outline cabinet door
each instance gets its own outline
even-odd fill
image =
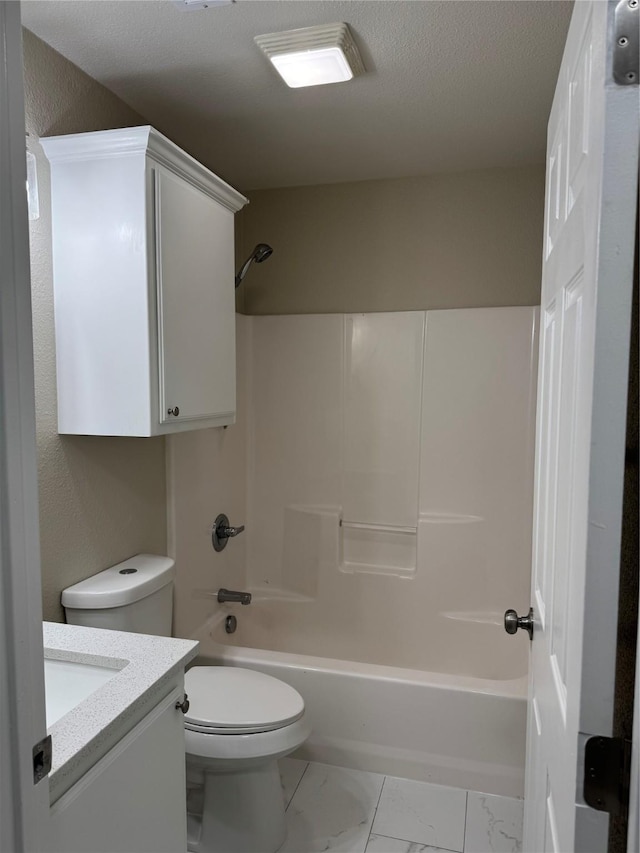
[[[158,167],[155,171],[156,237],[160,424],[217,418],[219,423],[232,423],[235,415],[235,300],[234,277],[234,214],[190,183]]]
[[[186,848],[186,801],[184,719],[182,712],[175,707],[176,700],[183,696],[181,687],[172,692],[51,807],[47,838],[49,853],[172,853],[183,853]]]

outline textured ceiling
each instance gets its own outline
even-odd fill
[[[165,0],[29,0],[23,3],[23,24],[146,117],[148,121],[240,189],[327,183],[536,163],[544,160],[546,125],[572,6],[562,0],[318,0],[238,0],[232,5],[187,13]],[[368,73],[346,83],[292,91],[282,83],[253,42],[254,35],[336,21],[350,24]]]

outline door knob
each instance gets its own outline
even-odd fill
[[[533,608],[530,608],[529,613],[525,616],[519,617],[514,609],[508,609],[504,615],[504,623],[505,631],[509,634],[516,634],[519,628],[527,631],[529,635],[529,640],[533,639],[534,622],[533,615]]]

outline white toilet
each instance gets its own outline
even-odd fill
[[[185,674],[185,689],[191,705],[185,715],[188,811],[188,850],[197,853],[274,853],[284,842],[286,834],[284,807],[277,760],[298,748],[310,735],[311,728],[304,714],[304,701],[297,691],[280,680],[253,670],[219,666],[195,666]],[[68,623],[72,624],[166,636],[171,634],[174,563],[170,558],[141,554],[64,590],[62,600]]]

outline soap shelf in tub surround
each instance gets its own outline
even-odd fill
[[[413,576],[416,570],[417,550],[417,526],[409,526],[369,523],[340,519],[340,528],[339,561],[341,571],[348,573],[359,573],[392,575],[404,578]]]
[[[102,666],[116,670],[115,675],[52,725],[47,732],[52,736],[53,760],[49,781],[51,804],[57,800],[92,767],[165,696],[170,692],[176,682],[182,680],[185,667],[197,655],[198,643],[194,641],[44,622],[43,633],[45,658]]]

